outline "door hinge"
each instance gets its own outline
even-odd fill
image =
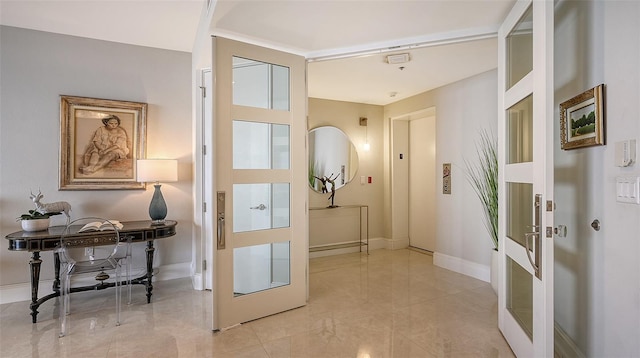
[[[552,238],[553,236],[553,231],[554,231],[552,227],[546,227],[546,238]]]
[[[203,212],[206,213],[207,211],[207,203],[205,202],[203,202]]]
[[[202,90],[202,97],[205,98],[206,98],[206,87],[202,86],[198,87]]]
[[[203,145],[202,148],[202,155],[205,156],[207,155],[207,149],[206,145]]]
[[[547,200],[546,203],[546,211],[548,212],[552,212],[554,208],[554,205],[552,200]]]
[[[202,262],[202,271],[206,271],[207,269],[207,262],[208,261],[204,260]]]

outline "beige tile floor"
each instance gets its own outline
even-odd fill
[[[210,332],[208,320],[211,313],[211,292],[193,291],[189,279],[157,282],[154,286],[153,303],[145,304],[143,287],[135,286],[133,304],[123,308],[122,326],[114,327],[114,296],[108,291],[80,293],[72,296],[71,328],[68,337],[58,338],[58,302],[52,299],[41,306],[38,324],[31,324],[27,301],[0,305],[0,357],[272,357],[503,357],[514,357],[497,328],[497,297],[487,283],[434,266],[431,256],[408,250],[375,250],[369,255],[356,253],[312,259],[310,263],[310,299],[307,306],[247,323],[223,332]]]

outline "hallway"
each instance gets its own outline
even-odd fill
[[[244,324],[223,332],[211,333],[207,327],[207,318],[210,314],[211,293],[192,290],[189,278],[155,283],[152,303],[146,305],[142,287],[134,286],[134,304],[123,308],[121,327],[114,326],[114,296],[105,291],[72,295],[72,307],[78,310],[70,316],[71,327],[69,336],[58,340],[58,304],[54,299],[40,306],[39,323],[31,324],[27,301],[0,305],[0,357],[172,357],[368,357],[513,357],[512,352],[497,329],[497,297],[487,283],[434,266],[431,256],[409,250],[374,250],[369,256],[358,253],[310,259],[310,300],[307,306]]]

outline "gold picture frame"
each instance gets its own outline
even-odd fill
[[[143,103],[60,95],[60,163],[59,190],[103,190],[144,189],[147,185],[136,181],[136,160],[146,157],[146,122],[147,104]]]
[[[605,121],[603,101],[604,87],[603,83],[578,95],[560,104],[560,124],[561,146],[562,150],[567,150],[585,147],[605,144]]]

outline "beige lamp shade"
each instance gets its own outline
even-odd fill
[[[173,159],[139,159],[137,162],[137,181],[142,182],[174,182],[178,180],[177,165],[177,160]]]

